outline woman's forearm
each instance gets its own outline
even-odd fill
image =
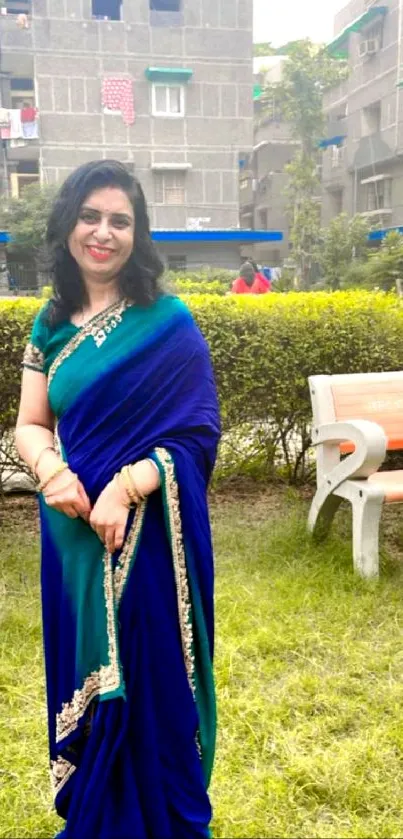
[[[145,459],[131,465],[130,468],[131,474],[137,488],[141,495],[145,496],[149,495],[160,487],[160,478],[158,468],[152,461]]]
[[[54,434],[52,430],[43,426],[31,424],[17,426],[15,434],[15,439],[18,452],[27,465],[28,465],[33,471],[38,463],[38,476],[41,477],[42,470],[46,473],[61,460],[54,450]]]

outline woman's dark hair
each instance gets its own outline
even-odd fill
[[[135,223],[134,248],[119,277],[121,295],[140,305],[150,305],[163,293],[160,280],[164,267],[151,238],[146,201],[142,188],[137,178],[130,173],[124,164],[114,160],[103,160],[86,163],[70,174],[58,192],[48,220],[46,238],[46,266],[52,277],[53,296],[45,318],[53,325],[67,319],[86,302],[86,292],[78,264],[69,251],[67,240],[76,225],[82,205],[93,191],[108,187],[119,188],[126,193],[133,207]]]
[[[240,275],[244,280],[248,287],[252,286],[254,281],[255,273],[253,266],[250,262],[247,261],[241,266],[240,271]]]

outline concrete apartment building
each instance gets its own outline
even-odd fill
[[[133,167],[145,190],[150,209],[151,226],[170,267],[190,267],[203,263],[238,267],[241,242],[255,234],[239,230],[239,162],[252,147],[253,133],[252,0],[31,0],[0,0],[0,70],[1,80],[0,125],[3,159],[3,192],[19,195],[27,183],[51,184],[62,181],[72,169],[83,162],[99,158],[117,158]],[[16,119],[21,108],[23,123],[20,137],[14,124],[5,126],[7,108]],[[36,126],[31,121],[33,107],[38,111]]]
[[[337,214],[343,211],[351,215],[362,212],[376,229],[370,238],[381,238],[386,229],[403,225],[403,91],[402,46],[403,24],[403,0],[351,0],[335,18],[335,36],[328,48],[334,56],[347,59],[350,71],[348,79],[327,94],[325,100],[327,127],[322,143],[323,151],[322,183],[323,187],[322,202],[323,223],[327,224]]]
[[[289,227],[286,215],[287,196],[285,191],[288,183],[288,176],[284,169],[296,154],[297,144],[291,135],[290,128],[274,104],[271,109],[262,104],[261,93],[266,82],[274,83],[281,81],[282,65],[286,58],[269,56],[254,59],[254,133],[253,148],[250,154],[245,157],[240,172],[240,219],[241,227],[252,227],[257,230],[281,231],[283,235],[282,241],[256,242],[253,249],[253,255],[257,262],[271,266],[281,266],[289,255]]]

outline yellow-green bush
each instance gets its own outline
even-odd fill
[[[232,296],[192,295],[186,299],[209,344],[216,375],[223,419],[227,465],[242,461],[245,468],[258,465],[267,476],[272,473],[276,457],[281,453],[283,475],[290,481],[306,477],[306,452],[308,448],[311,412],[307,381],[308,375],[322,373],[380,371],[403,368],[403,308],[394,295],[363,291],[291,293],[286,295]],[[4,430],[14,423],[19,383],[22,351],[35,313],[40,305],[38,301],[25,300],[0,302],[0,363],[2,372],[0,386],[0,428]]]
[[[229,287],[217,280],[196,281],[192,279],[179,279],[174,282],[173,287],[174,291],[179,295],[202,294],[225,296],[229,291]]]

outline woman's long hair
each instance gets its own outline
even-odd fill
[[[46,239],[46,267],[52,277],[53,295],[45,317],[53,325],[69,318],[83,306],[87,299],[85,286],[77,263],[71,254],[68,245],[68,239],[76,225],[82,205],[91,193],[99,189],[110,187],[119,188],[126,193],[133,207],[135,223],[134,246],[131,255],[119,274],[119,284],[121,295],[140,305],[150,305],[163,293],[160,280],[164,267],[151,238],[146,201],[142,188],[137,178],[130,174],[124,164],[114,160],[103,160],[86,163],[70,174],[58,192],[48,220]]]

